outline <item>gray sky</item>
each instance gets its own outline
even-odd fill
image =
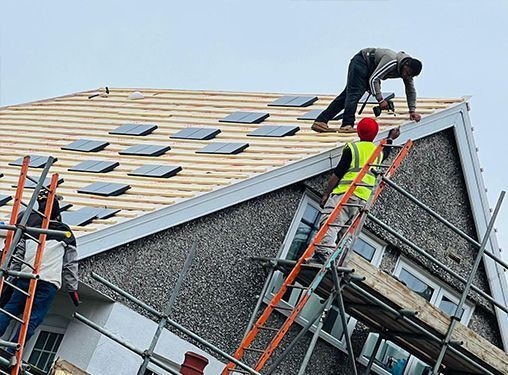
[[[508,1],[416,1],[266,0],[166,1],[9,1],[0,1],[0,105],[7,105],[66,94],[102,86],[171,88],[309,93],[337,93],[343,88],[348,61],[360,48],[371,46],[403,50],[424,61],[424,70],[415,83],[420,97],[459,97],[472,94],[472,117],[479,154],[490,201],[493,206],[500,191],[508,188],[505,131],[508,127],[505,120],[508,55],[507,31]],[[508,254],[508,202],[505,203],[497,226],[499,230],[498,238]],[[385,82],[382,89],[403,95],[402,81]]]

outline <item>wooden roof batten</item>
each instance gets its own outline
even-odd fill
[[[58,160],[53,169],[65,179],[59,190],[75,207],[85,206],[121,208],[123,214],[105,223],[96,220],[84,227],[75,227],[78,237],[178,202],[240,182],[334,148],[354,139],[352,135],[318,134],[310,130],[310,122],[296,119],[311,108],[323,107],[333,96],[319,96],[317,101],[306,107],[271,107],[267,105],[285,94],[207,91],[109,88],[109,95],[101,95],[88,99],[92,94],[105,91],[101,88],[54,98],[0,108],[0,127],[3,132],[3,152],[0,156],[0,169],[5,175],[0,181],[0,194],[9,195],[11,185],[16,182],[17,168],[7,164],[15,159],[26,154],[54,155]],[[88,182],[98,181],[130,184],[131,189],[119,197],[84,196],[76,191]],[[169,178],[149,178],[128,174],[143,165],[154,163],[169,166],[181,166],[181,171]],[[118,161],[120,165],[110,172],[95,174],[68,171],[77,163],[88,159],[107,161]],[[249,143],[249,147],[236,155],[224,155],[196,154],[198,150],[213,142]],[[250,137],[246,135],[265,125],[297,125],[300,129],[296,134],[282,138]],[[212,140],[171,139],[171,135],[190,126],[217,128],[222,131]],[[129,155],[119,155],[121,151],[138,144],[166,145],[172,147],[166,154],[157,157]],[[242,124],[218,122],[235,111],[270,113],[269,117],[260,124]],[[153,124],[158,126],[152,133],[142,137],[108,133],[127,123]],[[70,143],[81,139],[109,142],[103,150],[90,153],[61,149]],[[423,111],[429,114],[447,107],[461,99],[422,99],[420,103]],[[381,130],[402,124],[405,119],[380,116]],[[139,100],[128,99],[129,93],[137,90],[143,92],[146,98]],[[11,202],[0,208],[0,217],[5,219]]]

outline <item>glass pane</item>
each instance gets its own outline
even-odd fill
[[[49,332],[43,331],[41,331],[39,335],[35,344],[34,348],[40,349],[44,349],[46,344],[47,338],[48,338]]]
[[[399,279],[405,282],[408,287],[427,300],[430,301],[434,291],[435,290],[406,270],[402,269],[400,274]]]
[[[34,364],[35,365],[38,361],[40,357],[41,353],[41,351],[34,349],[31,354],[28,361],[30,364]]]
[[[393,375],[402,375],[407,367],[407,362],[410,354],[390,341],[383,340],[376,354],[374,363],[376,364]],[[364,346],[363,356],[369,359],[371,356],[375,346],[379,334],[369,334],[368,338]]]
[[[286,258],[294,260],[299,258],[304,252],[311,237],[312,229],[308,224],[300,223],[295,236],[292,242]]]
[[[440,302],[438,307],[444,312],[450,316],[454,314],[457,306],[457,304],[453,302],[445,296],[444,295],[442,299]]]
[[[374,255],[376,248],[360,238],[358,238],[355,242],[353,249],[353,251],[369,261],[371,261]]]
[[[415,365],[413,366],[414,370],[413,373],[416,375],[430,375],[432,371],[432,368],[421,361],[415,358]]]
[[[305,209],[302,220],[306,222],[311,225],[315,223],[320,213],[317,209],[309,204],[308,204],[306,208]]]
[[[48,339],[45,344],[44,347],[45,350],[50,351],[53,349],[53,346],[56,340],[57,336],[56,334],[50,334],[48,337]]]
[[[46,352],[42,352],[40,357],[35,366],[44,371],[47,370],[47,364],[49,359],[50,353]]]

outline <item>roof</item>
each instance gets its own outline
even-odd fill
[[[35,102],[0,108],[0,126],[2,130],[2,153],[0,157],[0,195],[12,195],[19,169],[8,164],[25,155],[55,156],[59,159],[52,169],[65,180],[58,190],[66,202],[74,205],[71,210],[80,207],[102,207],[122,210],[110,218],[93,220],[90,224],[73,228],[78,238],[80,258],[84,258],[294,183],[330,170],[336,163],[342,146],[347,142],[355,140],[355,136],[335,133],[317,134],[310,130],[312,120],[297,120],[308,111],[325,108],[334,96],[320,95],[306,107],[276,107],[268,105],[286,94],[145,89],[110,89],[106,96],[104,88]],[[418,99],[418,110],[423,116],[421,123],[408,122],[404,98],[394,98],[397,117],[385,113],[378,119],[381,127],[378,138],[385,136],[388,128],[402,126],[400,141],[421,138],[445,129],[454,128],[463,171],[477,232],[484,233],[490,218],[489,206],[477,158],[466,99]],[[507,284],[502,268],[486,255],[484,261],[493,297],[508,305]],[[93,182],[101,181],[129,184],[131,188],[119,196],[110,197],[82,194],[78,190]],[[127,175],[136,167],[152,163],[183,167],[175,176],[165,179]],[[214,142],[249,142],[249,147],[237,155],[196,154],[201,147]],[[264,125],[297,125],[300,129],[296,134],[281,138],[251,137],[246,135]],[[218,128],[222,131],[212,140],[193,140],[171,139],[172,135],[188,127]],[[122,155],[118,152],[140,143],[170,146],[171,150],[158,157]],[[68,171],[77,164],[89,159],[118,162],[119,166],[104,174]],[[270,115],[260,124],[225,123],[218,121],[237,111],[264,112]],[[105,141],[110,144],[102,151],[91,153],[64,150],[60,147],[81,139]],[[147,136],[115,135],[108,133],[124,124],[157,124],[157,129]],[[495,308],[505,348],[508,348],[508,315]],[[500,250],[493,232],[486,249],[500,257]],[[8,216],[11,202],[0,207],[0,219]],[[134,100],[127,97],[136,90],[141,91],[145,98]],[[372,114],[371,105],[367,105],[363,115]]]
[[[306,107],[279,107],[267,106],[283,94],[163,90],[142,89],[145,99],[133,100],[127,98],[135,89],[109,89],[109,95],[88,97],[104,89],[84,92],[31,103],[0,108],[0,122],[3,137],[0,170],[5,176],[0,179],[0,195],[13,195],[12,186],[16,184],[19,167],[8,164],[26,154],[58,157],[52,171],[60,174],[64,181],[58,189],[66,202],[75,205],[69,211],[82,207],[103,207],[122,210],[111,218],[93,220],[89,225],[72,227],[78,237],[107,228],[146,214],[252,178],[267,172],[333,149],[355,138],[351,135],[319,134],[310,130],[311,120],[296,120],[310,110],[325,108],[333,96],[319,96],[317,101]],[[132,188],[119,196],[109,197],[83,194],[77,191],[93,182],[108,182],[126,184]],[[127,174],[146,164],[159,164],[183,168],[175,176],[168,178],[141,177]],[[248,143],[249,147],[237,155],[196,154],[204,146],[216,142]],[[297,125],[300,129],[295,135],[282,137],[252,137],[246,135],[265,125]],[[219,128],[221,132],[212,140],[169,139],[172,135],[189,127]],[[260,124],[227,123],[218,121],[236,111],[269,112],[269,117]],[[68,170],[84,160],[119,162],[118,166],[108,173],[91,173]],[[127,148],[139,144],[169,146],[170,150],[158,157],[118,154]],[[157,124],[157,129],[147,136],[108,134],[121,125],[132,124]],[[65,150],[61,148],[81,139],[109,142],[104,150],[96,152],[84,152]],[[463,99],[421,99],[419,108],[425,116],[448,107]],[[406,116],[380,116],[381,130],[404,124]],[[8,217],[10,204],[0,207],[0,217]],[[396,107],[404,111],[403,99],[395,99]]]

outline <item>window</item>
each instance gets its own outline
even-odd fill
[[[400,258],[396,266],[393,274],[409,288],[428,301],[439,308],[448,315],[452,315],[459,301],[459,297],[454,292],[449,289],[440,281],[436,279],[405,258]],[[388,340],[382,340],[374,362],[373,370],[378,373],[383,374],[389,374],[424,375],[428,374],[431,369],[428,365]],[[373,349],[379,334],[371,333],[365,343],[360,361],[366,364],[371,356]],[[460,322],[467,325],[472,315],[474,306],[467,302],[464,306],[464,313]]]
[[[39,334],[36,342],[28,360],[29,363],[41,370],[45,372],[49,371],[60,344],[62,340],[64,335],[60,333],[51,332],[47,331],[41,331]]]
[[[321,213],[317,197],[311,193],[307,193],[302,199],[285,239],[279,258],[295,260],[299,259],[318,230]],[[325,322],[320,337],[340,349],[345,350],[344,331],[341,322],[339,308],[333,305]],[[381,260],[385,245],[370,235],[362,233],[356,242],[354,248],[355,252],[377,266]],[[305,306],[296,321],[304,326],[319,310],[321,306],[321,298],[316,295],[312,295],[309,301]],[[277,292],[284,280],[282,273],[276,272],[268,289],[268,293],[265,297],[265,303]],[[299,298],[300,291],[295,289],[287,293],[282,299],[282,305],[293,306]],[[352,332],[356,324],[356,319],[347,317],[348,331]]]

